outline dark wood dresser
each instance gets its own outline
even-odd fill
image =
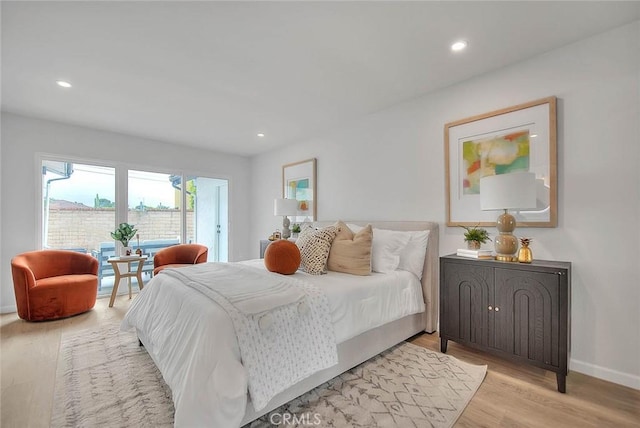
[[[495,354],[516,361],[537,366],[556,373],[558,391],[565,393],[570,345],[570,327],[571,263],[565,262],[538,260],[530,264],[472,259],[452,255],[440,257],[440,325],[441,351],[446,353],[448,340]]]

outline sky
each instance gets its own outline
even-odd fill
[[[74,171],[69,179],[51,181],[49,188],[49,198],[81,203],[88,206],[93,207],[96,194],[101,198],[115,201],[115,168],[91,166],[76,163],[72,166]],[[171,185],[168,174],[153,173],[129,170],[129,207],[134,208],[141,203],[150,207],[157,207],[160,203],[164,206],[175,207],[175,190]],[[46,180],[53,178],[60,178],[59,174],[48,172],[43,181],[43,195],[46,195]]]

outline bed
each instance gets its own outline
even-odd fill
[[[268,402],[255,406],[247,390],[247,374],[252,370],[243,366],[238,343],[242,341],[235,333],[233,319],[217,304],[203,298],[201,293],[184,287],[177,279],[179,274],[159,275],[137,296],[123,322],[122,329],[135,329],[141,342],[158,367],[172,391],[176,410],[175,426],[243,426],[334,377],[423,330],[430,333],[436,331],[438,299],[438,224],[434,222],[348,222],[353,227],[370,224],[379,231],[428,231],[428,239],[422,267],[422,278],[403,270],[361,277],[337,272],[316,276],[299,271],[290,276],[292,281],[301,281],[323,290],[329,305],[328,314],[333,327],[337,362],[300,380],[269,398]],[[263,260],[251,260],[232,264],[251,273],[264,268]],[[336,222],[316,222],[314,226],[323,228]],[[382,318],[367,315],[381,311]]]

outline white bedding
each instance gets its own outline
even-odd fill
[[[167,275],[158,275],[137,296],[122,324],[123,329],[135,328],[172,391],[175,408],[175,425],[181,427],[199,427],[204,426],[227,427],[239,426],[244,414],[247,400],[247,375],[240,358],[240,353],[232,322],[226,312],[194,290],[187,288]],[[365,331],[412,314],[424,311],[421,286],[416,276],[406,271],[397,271],[386,274],[374,274],[364,277],[332,272],[326,275],[314,276],[299,272],[293,276],[313,283],[325,292],[328,299],[337,344],[345,341]],[[263,268],[263,260],[254,260],[241,263]]]
[[[164,270],[162,274],[167,275],[185,287],[199,292],[213,304],[219,305],[231,318],[239,347],[243,366],[248,376],[248,386],[252,404],[257,412],[262,410],[274,396],[319,371],[337,365],[338,359],[336,345],[327,297],[319,288],[312,284],[294,277],[271,273],[262,268],[235,263],[204,263],[186,267]],[[134,308],[131,313],[132,318],[138,309]]]
[[[372,272],[371,276],[359,276],[336,272],[329,272],[324,275],[312,275],[299,271],[294,275],[314,284],[324,291],[328,298],[331,312],[331,317],[337,344],[341,343],[371,329],[412,314],[423,312],[425,308],[420,281],[416,276],[406,271],[397,270],[386,274]],[[264,260],[256,259],[238,263],[258,267],[264,267]]]

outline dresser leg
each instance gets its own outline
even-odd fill
[[[558,391],[562,393],[566,393],[566,374],[558,373],[556,373],[557,381],[557,387]]]
[[[441,338],[441,351],[442,353],[446,353],[447,349],[448,340],[443,338]]]

